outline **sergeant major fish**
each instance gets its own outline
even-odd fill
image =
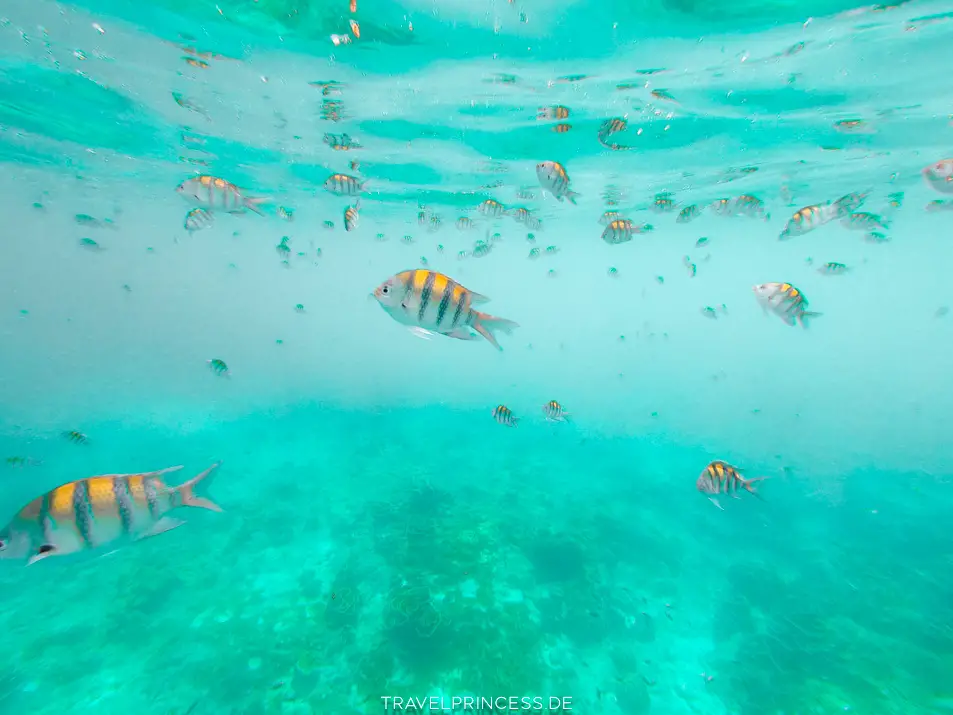
[[[753,293],[765,312],[771,312],[778,316],[789,326],[794,326],[799,322],[804,328],[808,327],[808,320],[821,315],[822,313],[807,311],[808,301],[799,290],[789,283],[771,282],[753,286]]]
[[[790,218],[785,227],[779,235],[779,240],[784,240],[791,237],[803,235],[829,222],[838,216],[838,208],[832,204],[818,204],[801,208]]]
[[[492,410],[493,419],[504,426],[513,427],[517,427],[519,420],[507,406],[503,405],[499,405]]]
[[[555,400],[551,400],[543,405],[542,410],[547,420],[555,422],[564,422],[568,421],[570,416],[559,402]]]
[[[183,521],[171,517],[167,514],[178,507],[188,506],[220,512],[221,508],[211,500],[198,494],[197,489],[219,465],[214,465],[187,482],[176,487],[167,486],[162,478],[166,474],[179,470],[181,466],[141,474],[115,474],[96,476],[67,483],[33,500],[21,509],[0,533],[0,559],[27,559],[28,565],[51,556],[59,556],[90,550],[128,540],[137,540],[160,534],[182,525]]]
[[[213,214],[211,212],[201,208],[194,208],[187,213],[184,223],[184,228],[191,234],[197,231],[210,227],[214,220]]]
[[[721,460],[714,460],[701,473],[696,482],[696,486],[699,492],[706,495],[713,504],[720,509],[724,509],[717,500],[718,495],[725,494],[737,499],[737,493],[740,488],[758,497],[758,493],[752,485],[757,482],[767,479],[767,477],[758,477],[747,479],[742,477],[739,469]]]
[[[578,194],[569,189],[570,180],[564,166],[558,162],[550,161],[544,161],[536,165],[537,177],[542,187],[553,195],[560,202],[565,198],[575,205]]]
[[[237,186],[220,178],[208,175],[201,175],[182,182],[175,191],[188,200],[195,201],[203,208],[211,210],[220,209],[227,213],[237,214],[244,213],[247,208],[260,215],[264,215],[259,205],[271,200],[266,197],[245,197]]]
[[[323,184],[323,188],[330,192],[338,195],[355,196],[359,195],[364,189],[367,182],[363,182],[352,176],[338,173],[330,176]]]
[[[447,276],[431,270],[404,270],[390,278],[376,288],[373,294],[383,309],[396,321],[409,327],[417,333],[435,333],[462,340],[476,339],[469,329],[476,331],[496,348],[502,350],[494,335],[495,329],[508,333],[519,325],[515,322],[487,314],[474,309],[474,305],[487,302],[489,298],[469,290]]]
[[[922,171],[925,181],[935,190],[941,193],[948,194],[953,194],[953,158],[939,161],[923,169]]]

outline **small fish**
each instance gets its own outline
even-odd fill
[[[173,99],[179,106],[199,115],[203,116],[206,120],[211,121],[211,118],[206,110],[192,100],[177,92],[172,92]]]
[[[74,444],[88,444],[88,436],[76,430],[62,432],[62,436]]]
[[[855,211],[863,205],[870,192],[855,192],[845,195],[830,204],[833,208],[836,218],[841,218]]]
[[[264,215],[259,205],[271,200],[266,197],[245,197],[237,186],[220,178],[208,175],[201,175],[182,182],[175,191],[188,200],[194,201],[204,208],[211,210],[220,209],[227,213],[240,214],[249,209],[260,215]]]
[[[716,498],[722,494],[737,498],[737,491],[741,489],[757,496],[758,492],[752,485],[768,477],[759,477],[747,479],[742,477],[739,469],[721,460],[715,460],[710,463],[697,479],[696,486],[699,492],[706,495],[713,504],[720,509],[723,509]]]
[[[900,209],[903,204],[905,196],[904,192],[900,191],[901,192],[894,192],[888,195],[888,203],[886,209],[888,211],[895,211]]]
[[[344,174],[337,173],[331,176],[324,182],[323,188],[331,193],[338,195],[355,196],[359,195],[364,189],[367,182],[362,182],[357,178]]]
[[[199,495],[198,488],[219,465],[215,464],[179,487],[168,487],[161,477],[182,467],[175,467],[141,474],[114,474],[95,476],[62,485],[35,499],[21,509],[0,533],[0,559],[27,559],[27,566],[51,556],[60,556],[95,549],[129,540],[137,540],[160,534],[180,526],[185,522],[166,516],[174,509],[184,506],[196,507],[220,512],[221,508],[211,500]]]
[[[413,243],[414,239],[412,235],[404,235],[401,240],[405,245],[409,245]]]
[[[612,278],[618,277],[619,273],[618,269],[614,267],[609,267],[607,270],[607,275]]]
[[[294,221],[294,209],[289,208],[282,206],[278,206],[276,214],[282,219],[286,221],[290,222]]]
[[[535,235],[532,233],[527,233],[526,240],[530,243],[535,243],[536,239]]]
[[[539,219],[532,215],[528,208],[522,207],[518,207],[511,210],[510,214],[516,222],[521,223],[534,230],[540,230],[542,227],[542,223]]]
[[[76,214],[74,218],[75,222],[83,226],[94,228],[108,228],[116,230],[117,228],[114,222],[109,219],[100,220],[85,214]]]
[[[699,217],[701,213],[699,207],[695,203],[682,209],[679,213],[676,219],[676,223],[688,223]]]
[[[651,95],[657,99],[677,103],[674,97],[665,89],[657,89],[651,91]]]
[[[486,199],[478,206],[478,210],[481,215],[494,218],[502,216],[506,211],[503,204],[493,199]]]
[[[294,308],[295,312],[300,313],[306,313],[304,305],[299,303],[300,304],[296,304]]]
[[[953,194],[953,158],[942,160],[924,168],[922,171],[925,181],[935,190],[941,193],[948,194]]]
[[[844,227],[849,229],[865,231],[869,232],[873,230],[889,228],[889,222],[878,215],[866,212],[855,212],[843,217],[840,221]]]
[[[101,251],[106,249],[101,246],[94,240],[90,238],[81,238],[79,242],[81,247],[91,251]]]
[[[353,149],[358,149],[362,148],[360,143],[353,139],[346,133],[341,134],[325,133],[322,141],[335,151],[347,151]]]
[[[536,196],[534,192],[524,187],[519,189],[516,193],[516,197],[521,200],[535,200]]]
[[[494,333],[497,329],[507,333],[518,327],[517,323],[475,310],[473,306],[487,302],[489,298],[471,291],[444,274],[428,270],[405,270],[389,278],[376,288],[373,294],[383,309],[398,323],[429,333],[435,333],[462,340],[474,340],[471,330],[484,337],[491,345],[501,350]]]
[[[740,215],[767,220],[770,218],[765,211],[765,205],[763,201],[757,197],[752,195],[743,194],[735,198],[734,203],[734,211],[735,215]]]
[[[429,223],[428,232],[433,233],[439,231],[442,226],[442,220],[440,216],[435,214],[430,217]]]
[[[187,56],[182,58],[185,62],[191,66],[202,69],[208,69],[211,65],[206,61]]]
[[[290,256],[291,250],[289,243],[290,241],[289,237],[285,236],[281,240],[275,247],[277,253],[284,258],[288,258]]]
[[[803,235],[833,220],[838,214],[838,209],[831,204],[819,204],[805,207],[800,209],[790,218],[785,227],[779,235],[779,240],[784,240],[794,236]]]
[[[691,261],[690,256],[687,255],[683,257],[683,264],[689,272],[690,277],[694,278],[697,274],[697,265]]]
[[[863,238],[865,242],[876,244],[888,242],[890,241],[890,238],[881,232],[872,231],[865,234]]]
[[[568,118],[570,114],[570,110],[568,107],[557,105],[558,106],[544,107],[540,107],[538,111],[537,118],[539,120],[550,120],[559,119],[559,120]]]
[[[351,29],[352,33],[356,39],[360,39],[361,35],[361,31],[359,23],[353,19],[349,19],[349,25]]]
[[[480,258],[488,256],[492,249],[492,245],[482,240],[478,240],[475,244],[472,254],[473,257]]]
[[[779,317],[789,326],[795,326],[798,322],[807,329],[809,319],[819,317],[821,313],[808,311],[808,301],[799,290],[789,283],[770,282],[753,286],[753,291],[757,300],[766,313],[770,311]]]
[[[709,238],[707,237],[701,237],[696,240],[695,245],[697,247],[702,247],[708,244],[709,242]]]
[[[493,409],[492,414],[493,417],[499,424],[510,427],[517,427],[519,420],[506,405],[499,405]]]
[[[670,193],[664,192],[656,195],[651,209],[657,213],[667,213],[673,211],[676,207],[675,201]]]
[[[560,202],[565,198],[575,205],[577,194],[569,189],[570,180],[566,171],[561,163],[553,161],[545,161],[537,164],[536,169],[537,176],[542,188],[548,191]]]
[[[211,212],[201,208],[195,208],[187,212],[184,223],[184,228],[191,234],[197,231],[210,227],[214,221],[214,216]]]
[[[326,220],[322,223],[326,230],[333,230],[335,225],[333,221],[329,220]]]
[[[360,200],[354,206],[350,206],[345,209],[343,216],[345,231],[350,232],[354,230],[358,227],[360,218],[359,214],[360,206]]]
[[[538,259],[541,254],[540,248],[534,246],[529,252],[528,258],[532,259]]]
[[[557,400],[552,400],[542,405],[542,410],[547,420],[554,422],[564,422],[568,421],[570,417],[569,413],[565,411],[562,405]]]
[[[457,254],[457,260],[464,260],[470,257],[471,255],[470,251],[464,250],[460,250]]]
[[[860,119],[845,119],[834,122],[834,128],[838,131],[843,133],[860,134],[872,133],[872,130],[867,123]]]
[[[604,121],[597,133],[597,138],[601,145],[612,150],[620,150],[629,149],[630,147],[621,145],[615,142],[610,142],[608,138],[617,133],[623,131],[627,128],[627,122],[625,118],[611,118]]]
[[[611,222],[617,219],[621,218],[621,214],[617,211],[613,210],[606,210],[601,216],[599,220],[600,225],[606,226]]]
[[[555,133],[567,133],[572,129],[572,125],[567,123],[559,123],[551,127],[551,131]]]
[[[464,216],[457,219],[456,224],[457,229],[461,231],[466,231],[475,228],[475,223],[469,218]]]
[[[837,262],[827,262],[817,269],[817,272],[823,275],[841,275],[847,272],[848,268],[845,264]]]
[[[428,223],[430,215],[430,211],[423,209],[418,212],[418,225],[422,226],[426,226]]]
[[[220,376],[226,376],[230,375],[228,365],[221,359],[213,359],[206,361],[211,371]]]
[[[929,212],[933,212],[953,210],[953,200],[935,200],[930,202],[925,206],[925,210]]]

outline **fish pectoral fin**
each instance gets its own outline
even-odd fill
[[[443,333],[445,336],[456,339],[470,341],[479,339],[480,336],[464,328],[457,328],[450,332]]]
[[[28,566],[56,553],[56,547],[50,544],[43,544],[38,549],[27,561]]]
[[[187,523],[183,520],[170,517],[162,517],[148,530],[139,535],[136,540],[141,540],[162,534],[175,529]]]
[[[431,331],[416,326],[412,326],[407,329],[414,335],[414,336],[425,340],[430,340],[434,333]]]
[[[717,499],[713,497],[709,497],[710,501],[720,510],[724,510],[724,509],[720,504]]]

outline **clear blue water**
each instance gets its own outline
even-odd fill
[[[951,510],[950,235],[952,198],[923,179],[922,168],[953,156],[950,1],[859,7],[850,2],[390,2],[225,1],[81,2],[7,0],[0,9],[0,182],[6,229],[0,245],[0,523],[34,499],[71,480],[184,465],[173,485],[222,460],[209,492],[224,512],[177,509],[186,526],[136,543],[40,560],[0,559],[0,713],[18,715],[340,715],[384,712],[383,697],[572,697],[573,712],[606,715],[944,714],[953,711],[953,552],[948,528]],[[521,324],[500,346],[413,333],[386,314],[370,293],[388,277],[424,264],[491,298],[485,309]],[[178,184],[202,172],[222,178],[266,202],[263,215],[214,212],[211,226],[188,232]],[[887,225],[881,240],[836,218],[806,234],[778,240],[794,211],[858,192]],[[716,458],[770,479],[718,509],[696,489],[697,476]],[[821,315],[805,330],[760,309],[752,285],[791,282]],[[336,171],[367,179],[356,230],[344,231],[344,210],[355,203],[322,188]],[[559,202],[538,183],[535,165],[563,162],[579,199]],[[655,228],[614,246],[602,240],[605,210]],[[746,194],[763,201],[766,218],[718,215],[711,202]],[[476,210],[488,198],[530,209],[540,228]],[[541,405],[556,398],[573,416],[569,424],[546,422]],[[515,430],[496,423],[490,412],[505,403],[521,421]],[[628,127],[600,144],[599,129],[608,118],[625,118]],[[322,137],[348,133],[361,147],[336,152]],[[567,118],[537,119],[540,107],[567,107]],[[685,224],[675,216],[693,203],[701,215]],[[844,274],[825,274],[826,262],[844,263]],[[670,191],[674,212],[653,208]]]

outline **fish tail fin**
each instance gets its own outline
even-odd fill
[[[770,477],[761,476],[748,479],[744,479],[742,482],[744,489],[755,496],[763,500],[763,498],[759,491],[753,486],[755,483],[763,481]]]
[[[176,487],[179,497],[179,502],[181,506],[187,506],[206,509],[217,512],[223,511],[220,506],[210,499],[202,496],[198,495],[197,490],[198,485],[204,482],[203,488],[207,488],[211,482],[209,478],[212,474],[220,465],[220,463],[215,463],[207,469],[180,486]]]
[[[476,311],[476,318],[471,327],[495,347],[499,350],[502,350],[495,337],[494,332],[497,329],[509,334],[520,325],[513,321]]]
[[[813,312],[809,311],[801,314],[800,319],[801,324],[805,329],[809,327],[809,321],[814,318],[822,316],[822,313],[818,312]]]
[[[265,215],[260,206],[261,204],[268,203],[272,201],[271,197],[243,197],[243,204],[245,207],[262,216]]]

